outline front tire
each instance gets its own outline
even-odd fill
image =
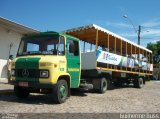
[[[18,86],[14,86],[14,91],[15,95],[19,98],[27,98],[29,94],[29,93],[28,89]]]
[[[53,93],[54,97],[53,96],[55,103],[56,103],[60,104],[65,102],[68,96],[68,86],[66,80],[59,80],[56,85],[53,89]]]

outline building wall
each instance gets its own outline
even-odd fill
[[[9,55],[10,44],[12,43],[13,45],[11,48],[10,54],[11,54],[15,57],[17,52],[21,37],[22,37],[22,34],[20,34],[11,30],[3,28],[4,27],[0,27],[0,78],[7,78],[7,68],[6,66]]]

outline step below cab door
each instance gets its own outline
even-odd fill
[[[70,74],[71,78],[71,88],[75,88],[79,87],[80,79],[80,65],[81,67],[80,57],[79,42],[78,40],[70,38],[67,38],[67,42],[66,40],[67,43],[66,48],[67,46],[66,50],[67,62],[67,72]]]

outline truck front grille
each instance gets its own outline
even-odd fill
[[[34,78],[38,78],[39,76],[39,70],[35,69],[19,69],[15,70],[16,72],[16,77],[23,77]]]

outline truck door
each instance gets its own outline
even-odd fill
[[[70,38],[68,39],[67,40],[67,49],[66,47],[67,51],[66,49],[67,54],[66,52],[67,60],[67,72],[70,74],[71,78],[71,88],[77,88],[79,86],[80,78],[80,55],[79,46],[79,42],[80,41],[76,40]]]

